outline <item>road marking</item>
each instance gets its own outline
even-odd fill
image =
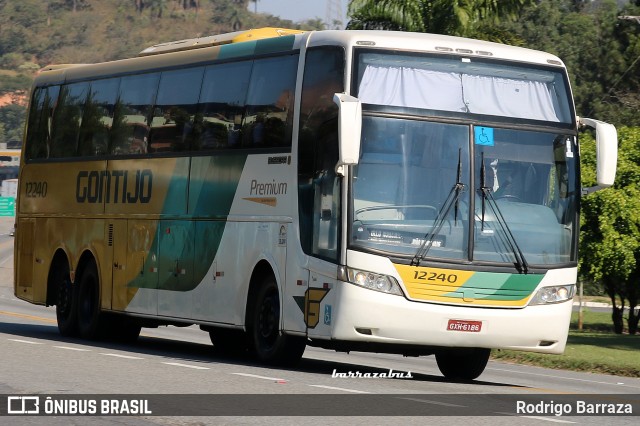
[[[162,362],[163,364],[176,366],[190,368],[194,369],[207,370],[211,368],[198,366],[184,364],[172,362]]]
[[[87,349],[71,347],[63,346],[53,346],[56,348],[68,350],[79,351],[85,351],[83,352],[92,351],[88,349]]]
[[[606,382],[584,379],[575,378],[563,376],[538,373],[520,371],[507,369],[493,368],[487,368],[487,370],[492,370],[518,374],[537,376],[557,379],[577,381],[580,382],[592,383],[613,386],[622,386],[634,388],[638,388],[638,386],[628,385],[617,383]],[[554,391],[557,393],[566,393],[570,394],[571,392]],[[565,372],[571,372],[569,369]]]
[[[2,260],[2,262],[0,262],[0,267],[4,267],[5,265],[11,261],[12,264],[13,262],[13,255],[10,255]]]
[[[370,394],[371,392],[343,388],[337,387],[328,386],[320,385],[310,385],[308,386],[322,388],[332,390],[336,390],[353,393]]]
[[[127,359],[144,359],[144,358],[126,355],[117,354],[111,353],[100,353],[100,355],[115,357]]]
[[[575,424],[575,422],[564,420],[557,419],[545,417],[533,416],[521,416],[519,417],[526,418],[540,420],[559,423],[564,423]]]
[[[229,374],[236,375],[247,377],[256,378],[265,380],[281,382],[286,381],[285,379],[269,377],[262,376],[245,373],[231,373]]]
[[[33,320],[50,323],[56,323],[56,320],[51,319],[47,318],[18,313],[5,311],[0,311],[0,315],[2,315],[20,318]]]
[[[414,398],[410,398],[396,397],[396,399],[406,400],[411,401],[424,403],[443,406],[452,407],[466,407],[468,406],[453,404],[436,401],[422,399]]]
[[[41,345],[45,343],[40,342],[36,342],[24,340],[18,339],[8,339],[8,340],[16,342],[25,343],[35,345]]]

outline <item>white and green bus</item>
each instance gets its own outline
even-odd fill
[[[38,305],[56,306],[58,329],[64,336],[137,338],[141,327],[196,324],[209,333],[216,348],[252,351],[260,361],[278,364],[298,361],[307,345],[336,350],[435,356],[441,371],[448,378],[474,379],[484,371],[492,347],[558,354],[564,351],[577,275],[579,218],[580,188],[578,127],[585,124],[597,128],[598,184],[603,187],[613,184],[617,151],[615,127],[576,116],[564,63],[551,54],[474,40],[427,34],[368,31],[296,31],[270,28],[156,45],[134,58],[98,64],[50,66],[37,76],[32,93],[20,172],[16,223],[15,296]]]

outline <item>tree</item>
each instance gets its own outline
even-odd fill
[[[245,27],[247,27],[249,13],[246,8],[246,3],[242,0],[219,0],[213,3],[213,15],[211,21],[215,26],[217,32],[221,33],[240,30]]]
[[[612,317],[615,333],[622,333],[625,299],[629,301],[630,309],[628,324],[629,332],[633,334],[637,331],[638,319],[638,294],[640,290],[640,214],[640,128],[621,127],[619,131],[619,145],[618,170],[614,187],[603,190],[584,198],[582,208],[580,272],[585,278],[602,282],[613,306]],[[588,134],[582,138],[581,148],[582,154],[582,174],[584,186],[595,185],[595,144]]]
[[[0,123],[3,127],[4,137],[4,142],[12,144],[21,144],[25,122],[25,106],[20,104],[11,104],[0,108]]]
[[[518,35],[528,47],[550,52],[561,58],[566,65],[569,72],[578,115],[592,116],[619,125],[635,126],[640,125],[640,117],[636,112],[640,106],[640,39],[638,35],[639,26],[634,22],[617,19],[619,15],[640,15],[640,8],[629,7],[621,11],[614,0],[607,0],[596,2],[586,2],[570,0],[547,0],[523,9],[521,17],[518,21],[505,24],[506,29]]]
[[[516,18],[523,7],[534,2],[530,0],[508,0],[504,1],[484,0],[352,0],[349,4],[349,14],[352,18],[346,28],[351,29],[371,29],[394,30],[437,33],[468,37],[488,36],[491,32],[491,38],[499,37],[510,38],[509,34],[499,32],[497,28],[503,19],[511,20]]]

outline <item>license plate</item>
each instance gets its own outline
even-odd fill
[[[473,332],[480,332],[482,327],[482,321],[457,320],[451,319],[448,321],[447,330],[450,331]]]

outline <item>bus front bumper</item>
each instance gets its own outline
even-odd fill
[[[449,347],[479,347],[497,349],[507,349],[556,354],[563,353],[566,343],[573,301],[546,305],[527,306],[523,308],[501,308],[469,307],[409,301],[403,296],[391,295],[367,289],[349,283],[339,282],[336,287],[338,293],[331,325],[331,339],[343,342],[354,342],[354,347],[366,342],[374,344]]]

